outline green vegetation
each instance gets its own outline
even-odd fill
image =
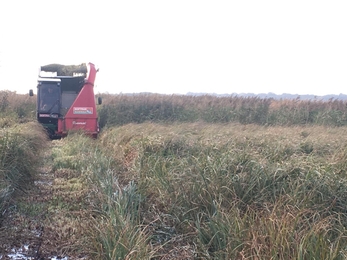
[[[347,182],[346,178],[347,130],[345,123],[346,105],[341,101],[280,101],[256,99],[146,95],[124,96],[103,95],[104,103],[99,109],[102,131],[98,139],[94,140],[79,133],[70,134],[67,138],[52,142],[51,154],[46,156],[45,167],[49,167],[52,178],[49,199],[45,201],[44,236],[58,254],[83,257],[90,259],[345,259],[347,255]],[[18,172],[34,172],[39,163],[29,156],[26,165],[34,168],[13,171],[13,177],[0,178],[3,191],[9,191],[8,187],[18,187],[19,191],[23,187],[8,181],[12,178],[18,182]],[[26,123],[3,128],[3,144],[0,149],[6,150],[16,129],[22,133],[27,133]],[[35,140],[36,148],[30,148],[39,160],[45,140],[37,141],[42,129],[37,128],[37,132],[22,138],[20,144]],[[29,215],[35,215],[34,210],[43,211],[38,202],[31,205],[19,205],[22,211],[27,210]],[[15,144],[9,151],[15,150],[21,145]],[[14,169],[7,164],[1,169]],[[41,248],[48,250],[48,245],[43,243]]]
[[[97,141],[80,135],[74,135],[64,139],[53,151],[55,170],[71,169],[77,173],[86,190],[84,210],[91,210],[93,217],[83,235],[89,243],[85,249],[95,259],[191,259],[196,258],[219,259],[342,259],[346,258],[347,210],[345,203],[347,186],[345,167],[347,137],[345,128],[307,127],[268,127],[252,125],[231,124],[223,125],[202,123],[165,125],[146,123],[106,129]]]
[[[276,125],[290,126],[295,125],[303,125],[312,124],[316,125],[343,126],[347,125],[347,107],[345,101],[337,100],[331,100],[328,102],[317,100],[279,100],[255,98],[246,98],[233,96],[229,97],[199,96],[168,95],[150,94],[117,95],[102,94],[104,105],[100,107],[99,111],[101,127],[108,126],[117,126],[132,123],[141,123],[149,121],[159,123],[186,122],[194,122],[201,121],[209,123],[220,123],[237,122],[243,124]]]
[[[36,118],[36,112],[35,114],[36,106],[36,98],[21,94],[16,94],[15,92],[7,91],[0,91],[0,128],[7,127],[19,122],[22,123],[31,121]]]
[[[13,125],[12,127],[0,129],[0,210],[2,211],[16,191],[25,192],[28,187],[30,187],[35,179],[35,173],[38,169],[41,163],[41,159],[40,154],[47,145],[47,142],[45,134],[41,126],[32,122],[30,123]]]

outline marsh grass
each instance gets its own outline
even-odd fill
[[[162,124],[144,123],[105,128],[98,139],[94,140],[77,133],[54,143],[52,168],[56,171],[72,171],[72,179],[63,181],[64,187],[83,191],[79,197],[70,196],[69,201],[61,199],[60,204],[82,202],[72,210],[79,210],[90,216],[87,223],[79,232],[79,247],[93,259],[312,259],[342,259],[346,258],[347,208],[344,202],[347,198],[346,163],[347,130],[343,127],[303,126],[290,127],[231,124],[210,124],[199,122],[178,124]],[[61,210],[72,209],[66,204]]]
[[[28,124],[13,125],[12,127],[6,128],[0,130],[0,202],[1,208],[5,207],[5,203],[11,198],[11,196],[17,192],[25,192],[28,187],[32,186],[35,179],[36,172],[42,163],[41,156],[47,145],[47,141],[43,130],[41,126],[35,123],[26,123]]]
[[[85,195],[85,201],[87,204],[83,207],[89,210],[93,217],[89,222],[88,228],[84,229],[82,236],[84,237],[83,241],[87,241],[86,245],[84,249],[94,259],[125,259],[129,258],[140,259],[149,259],[151,254],[150,249],[147,243],[148,239],[146,235],[145,228],[140,221],[140,216],[142,197],[138,191],[137,186],[133,181],[126,184],[118,182],[118,174],[121,174],[123,167],[117,162],[117,158],[112,155],[111,151],[103,148],[97,141],[78,133],[76,133],[61,141],[53,150],[53,169],[57,170],[68,169],[80,174],[74,177],[82,181],[84,186],[88,191]]]
[[[102,132],[96,141],[78,133],[72,133],[65,139],[52,142],[52,156],[46,159],[45,165],[51,165],[55,177],[52,184],[52,199],[44,205],[19,206],[35,217],[35,211],[49,211],[45,225],[51,241],[63,253],[87,254],[92,259],[346,259],[347,199],[347,132],[346,125],[347,114],[345,101],[332,101],[274,100],[257,98],[162,95],[149,94],[129,95],[103,95],[104,104],[98,108]],[[49,146],[40,126],[34,123],[23,123],[35,119],[35,98],[2,90],[0,94],[0,200],[2,213],[15,193],[24,193],[33,182],[37,168],[41,166],[40,153]]]
[[[332,100],[324,102],[319,100],[280,100],[234,97],[159,95],[155,94],[117,95],[102,94],[104,102],[98,109],[102,132],[96,141],[78,133],[71,133],[65,140],[53,141],[52,155],[45,163],[51,165],[54,176],[51,201],[44,205],[50,217],[45,224],[53,238],[52,243],[62,252],[74,252],[87,255],[93,259],[345,259],[347,255],[347,205],[347,175],[347,107],[345,101]],[[3,90],[0,94],[0,208],[3,213],[12,195],[23,192],[32,184],[36,170],[40,165],[40,154],[48,144],[40,126],[34,123],[22,124],[35,118],[35,98]],[[41,210],[40,205],[31,205],[28,210]]]
[[[0,114],[1,118],[0,123],[0,128],[5,127],[13,124],[19,122],[23,123],[24,122],[33,121],[36,116],[36,97],[31,97],[27,94],[17,94],[16,92],[8,91],[0,91]]]
[[[344,148],[346,141],[344,128],[305,127],[264,127],[253,125],[216,125],[198,123],[194,124],[160,125],[151,124],[131,125],[106,130],[100,138],[108,151],[122,151],[123,159],[128,161],[128,156],[124,151],[131,150],[134,155],[132,165],[128,170],[137,184],[139,192],[143,198],[141,216],[142,222],[150,232],[150,243],[156,248],[158,258],[171,257],[172,248],[183,248],[189,243],[191,250],[190,258],[227,259],[326,259],[343,259],[346,252],[346,208],[343,203],[346,199],[345,167],[339,164],[344,163]]]

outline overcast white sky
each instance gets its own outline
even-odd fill
[[[52,63],[71,64],[78,64],[89,61],[94,63],[101,69],[97,75],[95,92],[124,93],[143,92],[170,93],[205,92],[210,93],[272,93],[313,94],[317,95],[347,93],[347,1],[293,0],[289,1],[273,0],[242,0],[232,1],[178,0],[172,1],[160,0],[118,1],[62,0],[58,1],[40,0],[0,1],[0,89],[7,89],[26,94],[30,88],[36,89],[38,66]]]

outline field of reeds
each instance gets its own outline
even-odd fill
[[[36,98],[31,97],[27,94],[17,94],[16,92],[6,91],[0,91],[0,128],[6,127],[18,122],[22,123],[34,120],[36,117]]]
[[[343,126],[347,125],[347,102],[342,100],[332,99],[329,101],[323,101],[318,99],[312,100],[277,100],[265,98],[232,96],[228,97],[219,97],[208,95],[198,96],[146,94],[121,95],[101,94],[104,105],[100,107],[99,111],[101,127],[108,126],[117,126],[132,123],[154,122],[159,123],[186,122],[194,122],[201,121],[209,123],[224,123],[237,122],[243,124],[276,125],[288,126],[301,125],[314,125]]]
[[[49,201],[45,204],[45,234],[41,237],[51,242],[42,242],[41,249],[55,248],[57,255],[73,257],[82,256],[91,259],[347,259],[347,182],[346,178],[347,162],[347,129],[345,125],[346,103],[334,100],[328,102],[319,101],[248,99],[235,97],[221,98],[207,96],[195,97],[152,95],[109,95],[103,94],[103,104],[99,108],[102,131],[96,141],[76,132],[64,139],[52,141],[45,162],[53,177]],[[36,160],[41,158],[39,151],[44,151],[43,139],[37,139]],[[39,128],[33,132],[30,141],[42,136]],[[16,129],[17,125],[3,126],[4,133]],[[14,187],[3,176],[2,187]],[[32,166],[39,165],[29,154],[28,158]],[[28,170],[35,177],[35,168]],[[2,173],[11,167],[3,166]],[[6,141],[3,134],[1,143]]]
[[[237,122],[243,124],[276,125],[286,126],[307,125],[347,126],[347,102],[342,100],[332,99],[328,101],[324,101],[319,99],[309,100],[300,100],[300,98],[292,100],[277,100],[269,98],[245,97],[232,96],[226,97],[220,97],[208,95],[196,96],[174,95],[146,94],[98,94],[97,96],[102,98],[104,104],[98,107],[99,121],[101,127],[109,126],[118,126],[131,123],[138,123],[149,122],[160,123],[189,122],[226,123]],[[26,122],[35,119],[36,97],[31,97],[25,94],[19,94],[9,91],[0,91],[0,127],[6,126],[14,121]]]

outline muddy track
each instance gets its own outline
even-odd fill
[[[1,253],[4,259],[45,259],[43,252],[44,248],[42,247],[45,230],[44,224],[48,211],[48,203],[52,197],[52,183],[55,175],[48,170],[50,169],[43,169],[38,175],[38,180],[35,181],[32,188],[24,192],[17,192],[15,198],[11,201],[11,205],[6,211],[4,215],[4,219],[1,226],[1,240],[0,245]]]
[[[84,210],[83,199],[85,195],[85,188],[79,184],[76,174],[70,171],[55,171],[54,173],[49,165],[45,165],[39,172],[34,182],[28,190],[24,192],[18,192],[3,215],[3,220],[0,224],[0,259],[33,259],[37,260],[56,259],[72,260],[73,259],[88,259],[87,255],[83,250],[82,244],[86,242],[80,239],[81,230],[85,229],[88,224],[88,212]]]

